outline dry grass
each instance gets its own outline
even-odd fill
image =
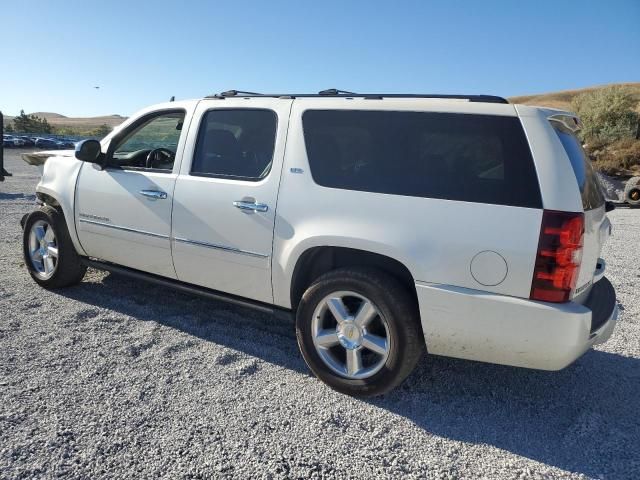
[[[49,112],[34,112],[33,114],[41,118],[45,118],[52,126],[61,128],[66,127],[81,131],[91,130],[99,127],[105,124],[110,127],[114,127],[121,124],[127,118],[119,115],[111,115],[91,117],[67,117],[60,114]],[[5,126],[15,117],[5,116],[4,120]]]
[[[627,177],[640,175],[640,140],[628,139],[621,139],[609,145],[587,145],[586,149],[593,161],[596,168],[607,175]]]
[[[540,94],[511,97],[509,99],[510,103],[555,108],[566,110],[571,110],[571,102],[576,95],[612,86],[613,84],[599,86],[589,87],[581,89],[560,91]],[[633,82],[631,83],[620,83],[616,85],[625,87],[635,99],[637,103],[636,110],[640,111],[640,82]]]

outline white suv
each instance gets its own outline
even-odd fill
[[[100,143],[91,139],[79,145],[74,153],[51,152],[36,192],[41,206],[23,219],[25,262],[34,280],[47,289],[79,283],[89,265],[176,288],[271,311],[282,310],[295,313],[297,340],[307,364],[320,379],[339,391],[356,395],[378,395],[396,386],[411,372],[426,346],[428,353],[547,370],[561,369],[612,334],[618,312],[614,289],[604,276],[605,262],[598,256],[612,229],[598,180],[575,135],[580,123],[572,113],[510,104],[500,97],[437,95],[359,95],[329,89],[316,95],[263,95],[232,91],[201,99],[160,104],[137,113]]]

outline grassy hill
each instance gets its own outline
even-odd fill
[[[585,141],[585,148],[597,169],[604,173],[622,177],[637,176],[640,172],[640,139],[631,136],[616,138],[611,136],[607,138],[594,136]],[[631,97],[630,107],[640,113],[640,82],[634,83],[622,83],[611,85],[590,87],[581,89],[513,97],[508,100],[513,103],[549,107],[572,111],[572,100],[579,94],[595,92],[610,86],[623,87],[625,92]],[[601,95],[607,95],[606,91],[601,91]],[[610,102],[609,106],[616,106]],[[590,108],[595,108],[593,103]],[[580,114],[584,117],[584,112]]]
[[[542,106],[567,110],[571,110],[571,102],[575,96],[579,94],[596,90],[613,85],[624,86],[636,100],[637,104],[636,109],[640,112],[640,82],[634,82],[630,83],[623,83],[589,87],[580,89],[554,92],[531,95],[527,95],[511,97],[508,100],[512,103],[522,104],[536,106]]]
[[[118,114],[92,117],[68,117],[60,114],[49,112],[33,112],[33,114],[39,117],[44,118],[54,127],[61,128],[70,128],[79,131],[88,131],[99,127],[105,124],[110,127],[114,127],[122,123],[127,118]],[[5,115],[4,120],[5,125],[12,121],[13,117]]]

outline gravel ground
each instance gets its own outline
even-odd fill
[[[616,285],[621,309],[620,323],[610,341],[589,353],[561,372],[543,372],[428,356],[400,388],[381,398],[365,401],[336,394],[310,375],[297,349],[291,322],[91,270],[81,285],[52,293],[37,287],[29,278],[21,259],[19,218],[33,208],[38,171],[22,162],[12,150],[5,163],[14,176],[0,186],[0,478],[155,478],[250,477],[261,478],[334,477],[473,478],[638,478],[640,467],[640,210],[619,209],[611,213],[615,233],[606,249],[610,280]]]

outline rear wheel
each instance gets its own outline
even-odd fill
[[[422,353],[424,342],[415,302],[408,293],[394,278],[376,270],[363,268],[346,268],[329,272],[318,279],[304,294],[297,311],[296,328],[298,343],[305,360],[315,375],[336,390],[350,395],[369,396],[383,394],[401,383],[414,368]]]
[[[86,266],[82,265],[69,235],[63,215],[56,210],[48,206],[44,206],[28,215],[24,223],[23,248],[25,264],[31,276],[37,283],[46,288],[59,288],[75,284],[81,281],[86,271]]]

